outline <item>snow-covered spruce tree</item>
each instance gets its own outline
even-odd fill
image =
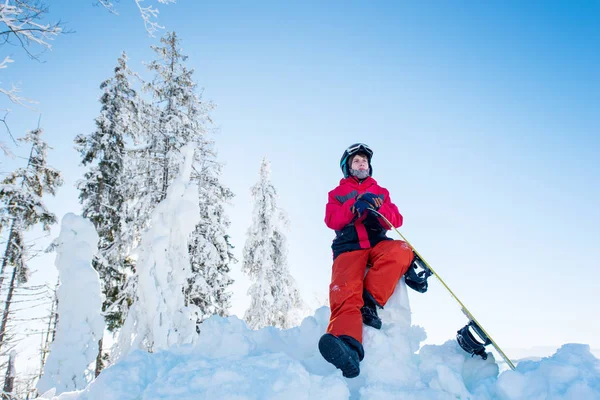
[[[209,154],[205,154],[201,169],[193,173],[198,183],[199,191],[200,221],[194,231],[190,240],[190,257],[193,275],[189,280],[186,290],[186,298],[189,303],[198,306],[200,310],[198,323],[215,314],[226,317],[231,304],[231,294],[228,287],[234,282],[229,276],[230,264],[237,261],[231,251],[233,247],[230,243],[227,232],[230,222],[225,213],[224,204],[233,198],[233,193],[220,182],[221,165],[217,161],[209,159]]]
[[[287,246],[286,239],[283,229],[288,223],[283,211],[276,206],[276,191],[270,180],[270,164],[265,157],[261,164],[258,183],[252,187],[252,196],[254,200],[253,221],[248,231],[243,254],[243,270],[253,282],[248,291],[251,298],[251,304],[245,314],[245,320],[253,330],[267,326],[273,326],[285,329],[293,326],[293,313],[302,306],[302,301],[294,279],[291,275],[287,263]]]
[[[177,161],[181,148],[192,142],[195,148],[192,178],[197,184],[199,189],[200,220],[190,238],[189,249],[193,275],[189,280],[186,290],[186,302],[200,307],[199,322],[213,314],[226,315],[229,307],[231,294],[227,291],[232,282],[228,274],[230,262],[234,262],[227,233],[229,222],[224,212],[223,204],[233,197],[233,193],[220,182],[221,165],[217,162],[212,142],[206,138],[212,122],[209,114],[214,108],[214,104],[202,100],[201,93],[197,95],[197,85],[193,80],[193,71],[186,68],[184,64],[188,57],[181,52],[178,36],[173,32],[165,35],[161,40],[163,47],[152,47],[159,57],[147,66],[155,75],[153,80],[144,87],[153,95],[152,111],[145,113],[156,117],[148,123],[147,147],[136,154],[139,169],[145,171],[146,178],[142,200],[138,204],[137,215],[141,216],[139,232],[148,227],[147,219],[156,203],[163,199],[179,168]]]
[[[8,237],[0,271],[0,289],[7,292],[0,328],[0,349],[5,342],[5,336],[11,313],[10,308],[17,285],[24,283],[28,280],[29,270],[27,266],[28,255],[24,234],[35,225],[41,223],[44,230],[49,231],[51,225],[57,222],[54,214],[48,211],[41,198],[46,194],[54,195],[56,190],[62,183],[62,178],[58,171],[48,166],[46,161],[48,145],[41,138],[42,130],[38,128],[27,133],[21,141],[31,143],[31,150],[26,168],[19,168],[7,176],[0,184],[0,231],[8,229]],[[8,267],[13,267],[8,284],[5,289],[5,273]]]
[[[137,286],[136,297],[120,332],[118,345],[113,356],[117,359],[136,349],[154,351],[182,344],[193,343],[197,337],[196,322],[198,311],[192,304],[186,307],[183,290],[191,274],[188,240],[199,219],[198,198],[198,188],[190,179],[194,154],[193,145],[188,145],[182,151],[186,158],[183,167],[178,168],[180,175],[168,188],[167,197],[157,206],[152,215],[151,228],[143,234],[138,262],[136,266]]]
[[[99,276],[92,266],[92,261],[97,251],[98,236],[92,223],[84,218],[70,213],[63,216],[60,235],[55,242],[57,254],[55,264],[59,273],[60,284],[57,290],[58,304],[57,312],[59,316],[56,328],[56,334],[44,368],[44,372],[37,385],[40,394],[52,388],[56,388],[57,394],[67,391],[82,390],[93,378],[93,370],[88,369],[97,357],[99,340],[103,335],[105,324],[101,311],[103,300]]]
[[[134,267],[130,252],[133,245],[131,236],[126,235],[128,223],[134,217],[126,215],[129,208],[125,206],[126,201],[136,197],[137,182],[135,177],[130,175],[126,165],[127,161],[126,144],[131,143],[139,137],[141,128],[140,119],[140,100],[129,79],[132,74],[127,65],[127,56],[124,52],[118,59],[113,75],[99,86],[104,91],[100,99],[101,107],[100,115],[96,119],[96,129],[88,135],[78,135],[74,140],[82,158],[82,164],[89,167],[82,181],[78,182],[80,193],[80,200],[83,206],[83,216],[90,219],[98,232],[99,240],[98,246],[99,251],[94,260],[93,264],[100,277],[105,298],[103,308],[108,330],[113,332],[122,325],[131,300],[124,290],[127,276],[131,275]],[[102,342],[100,342],[99,356],[96,371],[97,375],[102,368]]]

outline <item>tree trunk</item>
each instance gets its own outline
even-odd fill
[[[101,338],[98,342],[98,349],[99,347],[98,354],[96,360],[95,377],[98,377],[104,367],[102,359],[103,343],[103,338]]]
[[[14,388],[14,381],[16,373],[15,372],[15,367],[14,362],[15,364],[16,353],[15,351],[11,351],[10,355],[4,383],[2,399],[5,400],[11,399],[14,397],[11,394]]]
[[[11,246],[13,238],[14,220],[13,220],[11,224],[11,226],[7,242],[7,244],[6,248],[2,262],[2,265],[0,271],[0,288],[1,290],[4,280],[4,273],[10,257]]]
[[[169,137],[165,138],[165,142],[164,147],[165,145],[164,156],[162,161],[163,163],[163,178],[161,196],[160,201],[164,200],[166,198],[166,194],[168,186],[169,172],[168,156],[169,148]]]
[[[43,374],[44,368],[48,353],[50,344],[53,340],[54,334],[52,335],[52,339],[50,338],[51,334],[55,329],[55,324],[53,327],[53,320],[55,320],[56,315],[56,307],[57,303],[56,298],[56,288],[55,290],[54,298],[52,302],[52,306],[50,314],[48,321],[47,329],[45,333],[45,338],[43,338],[42,346],[41,351],[41,358],[40,371],[38,376],[38,380]],[[58,287],[58,282],[56,286]]]
[[[18,268],[15,265],[11,279],[8,293],[5,305],[5,307],[0,328],[0,349],[4,343],[4,341],[10,308],[16,284],[15,281],[16,281],[17,271]]]
[[[166,196],[167,189],[169,185],[168,181],[169,179],[169,170],[168,155],[170,148],[170,138],[167,134],[165,137],[165,149],[163,163],[163,184],[161,196],[160,201],[164,200]],[[172,93],[168,93],[168,102],[167,109],[169,114],[171,114],[173,107],[172,100],[173,96]],[[172,78],[174,74],[175,56],[171,54],[170,65],[171,72],[170,77]],[[174,54],[176,50],[176,41],[174,36],[170,43],[171,48]]]

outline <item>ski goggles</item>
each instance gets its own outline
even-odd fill
[[[347,154],[351,155],[354,154],[359,151],[362,150],[367,153],[371,158],[373,154],[373,151],[365,144],[361,143],[357,143],[350,146],[346,149]]]

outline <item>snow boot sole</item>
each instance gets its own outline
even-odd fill
[[[320,352],[326,361],[327,361],[342,371],[344,377],[349,378],[357,377],[360,373],[359,360],[357,351],[353,349],[341,339],[331,334],[326,334],[321,337],[318,346]]]

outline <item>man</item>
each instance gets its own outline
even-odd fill
[[[404,241],[388,239],[386,232],[390,228],[384,220],[369,210],[375,210],[397,227],[401,227],[403,219],[396,206],[391,201],[388,190],[378,185],[371,175],[373,170],[371,163],[373,152],[366,144],[358,143],[349,147],[344,151],[340,164],[344,177],[336,188],[329,192],[325,220],[326,225],[337,233],[332,245],[333,257],[332,278],[329,291],[331,315],[326,334],[319,340],[319,349],[324,358],[341,370],[345,377],[350,378],[358,376],[360,372],[359,362],[364,358],[362,339],[362,322],[376,329],[381,329],[381,320],[377,314],[377,307],[382,308],[394,292],[397,283],[413,262],[413,251]],[[367,273],[367,265],[371,266]]]

